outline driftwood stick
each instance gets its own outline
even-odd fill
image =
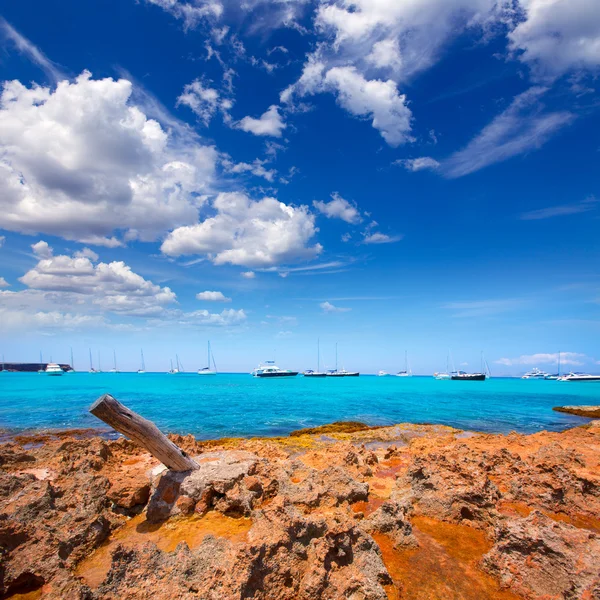
[[[148,451],[156,458],[169,468],[175,471],[186,471],[198,468],[198,464],[176,445],[172,442],[157,428],[155,424],[132,411],[108,394],[104,394],[90,407],[89,412],[129,438],[134,442]]]

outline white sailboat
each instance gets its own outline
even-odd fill
[[[327,377],[358,377],[360,372],[350,372],[343,368],[340,370],[338,370],[338,345],[336,342],[336,366],[335,370],[329,370],[325,373]]]
[[[73,351],[71,346],[70,351],[70,370],[66,371],[68,373],[75,373],[74,364]]]
[[[303,372],[303,377],[326,377],[326,373],[320,371],[320,339],[318,339],[317,350],[317,371],[309,369]]]
[[[198,370],[198,375],[217,375],[216,365],[214,360],[214,356],[212,356],[211,347],[210,341],[208,341],[207,352],[207,366]],[[211,369],[211,359],[212,357],[212,362],[214,366],[214,370]]]
[[[136,372],[139,374],[145,374],[146,372],[145,368],[145,364],[143,352],[143,349],[141,349],[141,368]]]
[[[92,354],[91,347],[89,350],[89,356],[90,366],[89,373],[91,374],[95,374],[99,372],[93,367]]]
[[[171,358],[171,367],[169,372],[167,373],[170,374],[178,374],[181,372],[180,367],[178,356],[177,354],[176,357],[176,364],[177,366],[174,370],[173,366],[173,362]]]
[[[405,353],[405,366],[404,370],[400,371],[395,375],[398,377],[412,377],[412,371],[408,369],[407,352],[406,350]]]
[[[452,371],[450,371],[450,367],[451,355],[450,351],[448,351],[447,358],[447,365],[446,372],[441,373],[435,372],[433,375],[436,380],[451,380],[453,374],[456,373],[453,360],[452,358]]]
[[[120,372],[117,367],[116,352],[114,349],[113,351],[114,366],[110,371],[110,373],[114,373],[115,374]]]
[[[38,371],[38,374],[43,374],[45,373],[45,369],[43,365],[43,360],[42,353],[40,350],[40,367]]]

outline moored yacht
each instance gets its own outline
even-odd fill
[[[484,373],[467,373],[463,371],[457,371],[457,372],[450,374],[450,379],[456,381],[485,381],[488,376]]]
[[[146,373],[144,356],[143,353],[143,348],[141,351],[141,368],[136,372],[139,374],[144,374]]]
[[[289,377],[293,377],[298,375],[298,372],[290,370],[284,370],[275,365],[273,361],[266,361],[265,363],[260,365],[250,373],[255,377],[262,378]]]
[[[217,375],[216,366],[212,355],[210,341],[208,341],[207,354],[207,366],[202,368],[198,370],[198,375]],[[212,362],[215,366],[214,371],[211,367],[211,359],[212,357]]]
[[[532,370],[526,373],[522,376],[522,379],[548,379],[550,376],[550,374],[537,368],[533,368]]]
[[[320,341],[318,338],[317,351],[317,371],[310,369],[304,371],[303,374],[304,377],[317,377],[319,378],[326,377],[326,372],[321,372],[320,367]]]
[[[64,372],[60,365],[59,365],[55,363],[49,363],[46,368],[45,373],[48,375],[54,376],[58,376],[63,375]]]
[[[398,372],[395,376],[400,377],[412,377],[412,371],[408,369],[407,352],[406,350],[405,353],[405,363],[404,370]]]
[[[570,373],[564,376],[558,378],[558,381],[587,382],[600,382],[600,375],[593,375],[589,374],[581,373],[570,372]]]
[[[381,377],[385,377],[390,375],[387,371],[381,370],[377,373],[377,376]]]
[[[328,370],[326,373],[326,377],[357,377],[361,374],[358,372],[350,372],[343,368],[340,370],[338,370],[338,347],[337,342],[335,347],[336,351],[336,368],[332,370]]]

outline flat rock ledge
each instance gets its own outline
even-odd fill
[[[596,419],[600,418],[600,405],[590,405],[586,406],[570,406],[554,407],[553,409],[554,411],[566,413],[589,418]]]

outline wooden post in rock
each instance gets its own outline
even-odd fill
[[[153,423],[130,410],[109,394],[104,394],[90,407],[89,412],[129,438],[134,442],[148,451],[156,458],[169,468],[175,471],[186,471],[196,469],[200,466],[175,444],[168,439]]]

